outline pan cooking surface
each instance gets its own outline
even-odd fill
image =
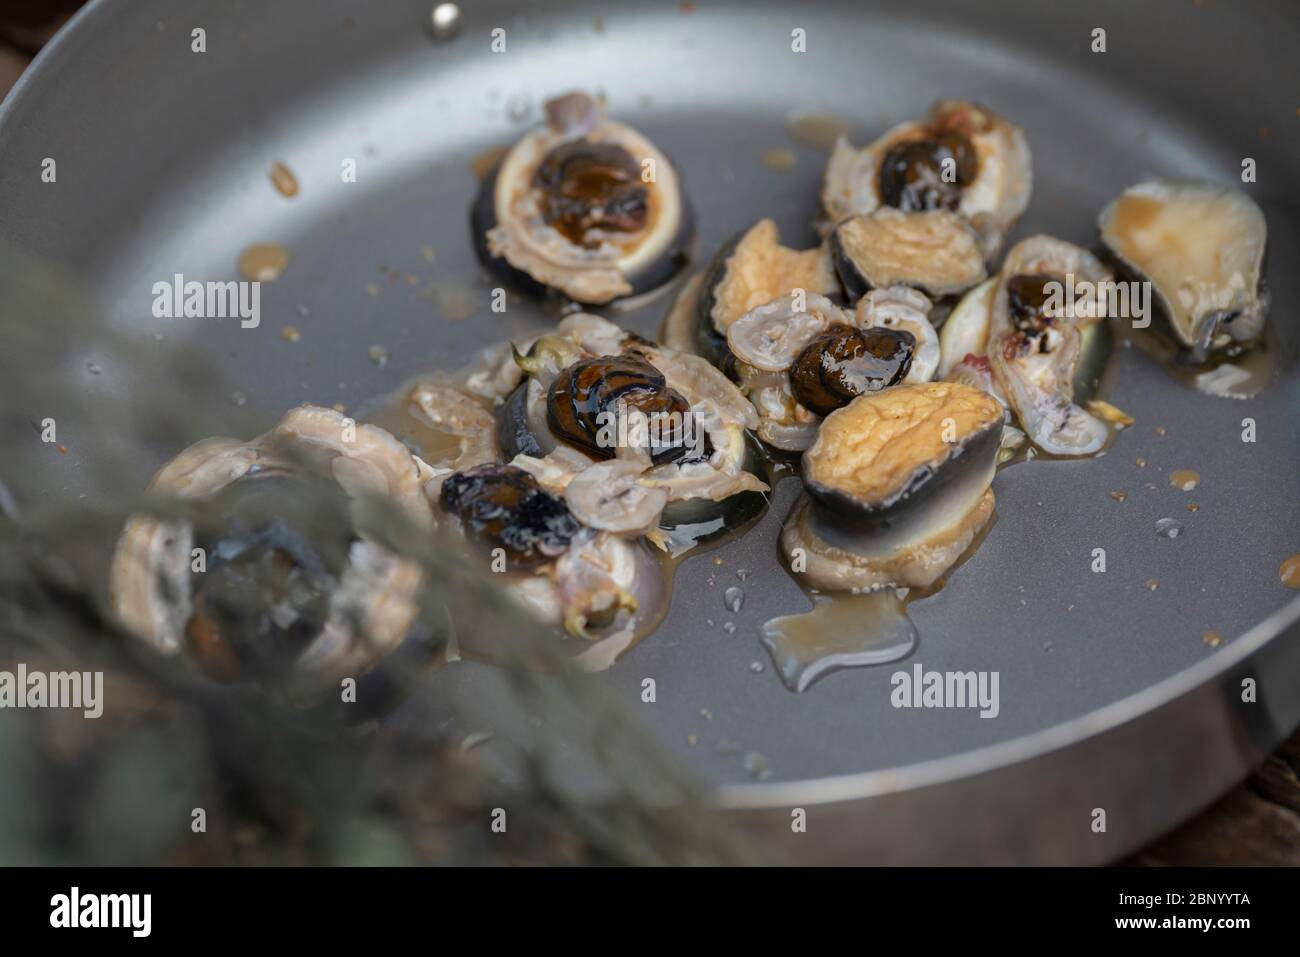
[[[600,16],[596,6],[470,4],[458,39],[435,44],[424,30],[429,4],[230,4],[219,16],[191,14],[201,4],[99,2],[10,107],[0,138],[0,191],[12,205],[0,234],[62,264],[103,303],[111,322],[140,335],[138,368],[106,368],[85,387],[117,391],[149,377],[154,332],[184,339],[219,365],[262,427],[301,401],[357,407],[421,370],[458,365],[484,344],[546,330],[555,317],[513,298],[505,315],[494,314],[467,234],[476,156],[516,139],[547,96],[577,88],[604,92],[612,117],[636,126],[673,157],[699,217],[698,267],[725,238],[762,216],[775,218],[788,245],[807,246],[826,151],[790,137],[789,118],[803,111],[835,115],[860,145],[947,95],[982,101],[1024,128],[1034,155],[1034,197],[1011,242],[1040,230],[1089,246],[1097,211],[1124,187],[1152,174],[1236,181],[1244,156],[1257,159],[1259,182],[1247,188],[1268,216],[1277,381],[1249,403],[1189,392],[1136,349],[1116,352],[1105,397],[1137,419],[1099,460],[1018,464],[997,476],[997,525],[939,594],[909,607],[922,639],[910,659],[887,666],[834,673],[799,696],[784,689],[758,639],[763,621],[810,607],[778,562],[777,535],[797,488],[782,482],[765,517],[746,535],[680,565],[672,608],[661,627],[602,677],[677,752],[714,781],[793,780],[907,765],[1026,735],[1128,696],[1214,653],[1202,636],[1211,629],[1231,640],[1295,596],[1278,583],[1278,563],[1300,549],[1300,429],[1293,363],[1300,221],[1292,194],[1298,160],[1295,66],[1267,7],[1248,16],[1192,6],[1144,24],[1110,7],[1088,14],[1013,3],[990,15],[943,4],[919,13],[912,4],[830,7],[635,5]],[[151,284],[174,277],[231,280],[242,248],[271,240],[287,247],[290,264],[279,281],[263,285],[260,327],[151,317]],[[891,674],[920,664],[925,670],[998,672],[999,713],[892,707]],[[1263,83],[1204,69],[1203,43],[1242,41],[1248,23],[1255,60],[1292,71]],[[94,490],[91,444],[56,462],[50,488],[69,494]],[[664,296],[614,320],[652,336],[671,300]],[[464,663],[438,676],[461,692],[491,680],[484,667]],[[42,155],[62,156],[58,190],[30,186]],[[280,160],[302,183],[296,199],[279,197],[268,176]],[[1170,487],[1173,469],[1195,469],[1202,482],[1192,493]],[[189,28],[204,23],[208,53],[189,52]],[[1108,27],[1108,53],[1089,52],[1091,27]],[[770,169],[765,152],[792,149],[793,168]],[[1176,540],[1156,535],[1162,517],[1183,523]],[[506,53],[488,52],[493,27],[506,29]],[[746,593],[738,613],[723,605],[730,586]],[[793,29],[806,30],[808,53],[791,52]],[[656,703],[641,703],[642,680],[656,679]],[[340,182],[341,163],[356,161],[357,183]],[[1243,418],[1256,421],[1258,441],[1242,443]],[[171,453],[140,464],[140,485]],[[1106,573],[1091,572],[1094,548],[1106,549]],[[59,82],[54,67],[80,71],[78,82]],[[194,402],[229,404],[227,393],[194,396]],[[374,344],[389,352],[383,367],[367,357]],[[114,85],[88,80],[112,69]]]

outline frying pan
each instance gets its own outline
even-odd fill
[[[1137,349],[1116,351],[1106,397],[1137,419],[1101,459],[1016,465],[997,476],[998,521],[977,554],[933,597],[910,606],[922,640],[911,658],[892,666],[836,672],[797,696],[778,681],[757,639],[764,620],[808,608],[808,600],[777,563],[776,535],[798,489],[787,480],[753,530],[680,566],[672,608],[661,627],[602,677],[666,744],[716,789],[716,800],[766,836],[774,858],[823,861],[1096,863],[1115,859],[1196,812],[1240,778],[1300,722],[1300,603],[1278,582],[1278,563],[1300,549],[1300,383],[1295,374],[1300,214],[1292,185],[1300,174],[1296,13],[1287,3],[824,3],[465,3],[454,38],[433,39],[428,1],[92,0],[43,52],[0,109],[0,240],[55,267],[86,291],[111,328],[141,343],[130,360],[87,377],[88,343],[66,342],[70,387],[119,395],[149,381],[156,358],[151,284],[174,276],[229,280],[244,246],[275,240],[291,254],[282,278],[263,286],[261,327],[173,321],[166,335],[213,362],[263,427],[303,400],[354,408],[419,371],[459,364],[484,344],[547,329],[555,316],[517,301],[496,315],[466,232],[475,157],[516,138],[547,96],[577,88],[603,92],[614,116],[641,129],[675,158],[699,217],[698,261],[757,216],[773,216],[789,245],[807,245],[825,151],[790,137],[790,116],[811,111],[841,117],[860,144],[947,95],[983,101],[1024,127],[1035,156],[1035,191],[1014,239],[1040,231],[1090,245],[1097,211],[1124,187],[1154,173],[1239,183],[1243,159],[1254,159],[1259,179],[1247,187],[1269,220],[1275,382],[1247,403],[1189,391]],[[926,670],[999,672],[1000,713],[991,720],[964,709],[908,710],[890,706],[891,674],[919,663]],[[111,436],[87,436],[41,476],[52,502],[95,493],[95,454]],[[467,663],[438,676],[445,694],[473,696],[489,669]],[[613,318],[652,336],[669,302],[663,297]],[[273,192],[267,172],[279,160],[297,173],[302,193],[288,200]],[[1183,467],[1203,476],[1192,494],[1170,487],[1167,473]],[[762,156],[775,147],[794,151],[793,169],[769,169]],[[1185,531],[1171,541],[1153,530],[1159,517],[1179,518]],[[43,158],[58,159],[58,184],[40,182]],[[138,464],[140,486],[173,449]],[[722,601],[733,584],[747,595],[735,614]],[[657,702],[641,702],[643,678],[656,679]],[[1089,570],[1096,547],[1107,549],[1107,572]],[[806,832],[791,831],[792,808],[806,809]],[[356,160],[357,182],[340,182],[343,160]],[[387,366],[367,360],[371,344],[388,348]],[[805,30],[807,53],[791,52],[792,30]],[[192,52],[192,29],[206,30],[206,53]],[[505,30],[506,51],[490,52],[492,29]],[[1257,442],[1240,440],[1245,417],[1256,421]],[[195,405],[227,403],[226,394],[203,393]],[[1095,28],[1105,29],[1106,52],[1092,52]],[[1241,701],[1245,678],[1256,682],[1256,701]],[[1226,636],[1216,649],[1202,640],[1207,629]]]

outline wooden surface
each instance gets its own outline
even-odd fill
[[[1145,848],[1123,863],[1144,866],[1179,865],[1300,865],[1300,733],[1296,734],[1244,783],[1187,824]],[[5,95],[32,56],[80,4],[80,0],[4,0],[4,8],[0,13],[0,99]]]

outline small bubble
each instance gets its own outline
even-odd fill
[[[284,327],[281,332],[282,338],[291,343],[295,343],[301,340],[301,335],[300,330],[295,326],[289,325]]]
[[[1124,502],[1127,498],[1127,493],[1120,491],[1112,491],[1109,497],[1118,502]]]
[[[745,596],[743,589],[737,586],[732,586],[727,588],[724,594],[724,604],[728,610],[734,613],[740,613],[744,602]]]
[[[1200,507],[1198,504],[1193,503],[1187,505],[1187,510],[1192,513],[1198,512]]]
[[[741,582],[745,582],[752,573],[749,569],[741,568],[736,571],[736,576]]]
[[[389,358],[389,352],[383,345],[371,345],[368,350],[368,357],[370,361],[378,367],[383,368],[387,365]]]
[[[1163,426],[1156,426],[1154,430],[1157,435],[1163,436],[1167,434],[1167,429]]]
[[[749,668],[750,672],[757,674],[761,674],[765,671],[765,667],[762,662],[755,660],[750,663]]]
[[[530,116],[532,107],[528,98],[521,94],[515,94],[508,99],[506,106],[506,113],[511,122],[518,124],[523,124],[527,122]]]
[[[1139,457],[1135,459],[1135,464],[1140,468],[1145,468],[1147,463],[1145,458]]]
[[[1171,486],[1183,491],[1191,491],[1198,487],[1200,482],[1200,478],[1199,474],[1192,470],[1186,469],[1180,469],[1172,472],[1169,478]]]
[[[769,778],[772,773],[769,762],[760,752],[749,752],[744,757],[742,764],[751,777],[762,780]]]
[[[713,713],[707,708],[701,708],[699,712],[702,718],[707,721],[713,721]]]
[[[1145,588],[1151,591],[1155,591],[1158,587],[1158,583],[1155,579],[1150,579],[1145,582]]]
[[[310,314],[310,308],[305,304],[298,304],[296,307],[296,311],[299,316],[306,319]]]
[[[1181,523],[1173,518],[1159,518],[1155,524],[1155,528],[1156,534],[1162,537],[1172,539],[1177,537],[1181,534],[1183,527]]]
[[[723,623],[722,629],[728,634],[735,634],[737,627],[735,623],[731,621],[727,621]]]
[[[235,391],[230,394],[229,399],[235,406],[240,407],[244,406],[247,401],[247,396],[241,391]]]
[[[86,368],[89,373],[93,375],[99,375],[102,373],[102,369],[96,362],[86,362]]]
[[[1223,642],[1223,637],[1220,632],[1213,630],[1208,630],[1204,632],[1203,639],[1204,643],[1211,647],[1217,647]]]

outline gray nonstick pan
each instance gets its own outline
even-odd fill
[[[778,563],[776,539],[798,487],[786,480],[752,530],[679,566],[671,609],[659,629],[599,677],[783,859],[824,862],[1097,863],[1114,860],[1187,818],[1231,786],[1300,723],[1300,600],[1279,581],[1278,565],[1300,550],[1300,383],[1297,376],[1300,136],[1297,10],[1289,3],[784,3],[467,3],[434,16],[430,1],[93,0],[46,49],[0,108],[0,242],[76,281],[114,330],[141,343],[128,362],[100,368],[89,343],[67,340],[61,374],[79,389],[125,394],[157,374],[152,285],[175,276],[233,280],[239,253],[253,243],[278,242],[289,254],[282,276],[262,287],[261,326],[170,321],[166,339],[212,362],[230,388],[194,394],[194,405],[230,407],[264,427],[304,400],[355,409],[420,371],[463,363],[482,345],[547,329],[555,314],[520,301],[495,314],[467,229],[477,158],[517,138],[548,96],[578,88],[603,93],[611,114],[641,129],[675,159],[699,221],[695,264],[760,215],[775,218],[787,243],[808,246],[826,152],[792,120],[812,114],[838,118],[858,145],[949,95],[983,102],[1023,126],[1034,154],[1034,197],[1012,240],[1040,231],[1091,246],[1097,212],[1124,187],[1155,174],[1240,184],[1244,160],[1257,172],[1247,189],[1268,217],[1273,383],[1252,400],[1219,399],[1188,388],[1138,348],[1115,350],[1104,395],[1135,419],[1100,459],[1017,464],[997,476],[998,520],[978,552],[933,596],[910,606],[921,640],[905,661],[835,672],[798,695],[781,685],[758,638],[765,620],[808,609],[808,599]],[[921,670],[998,673],[998,712],[893,707],[893,674]],[[46,460],[45,495],[70,501],[96,493],[95,456],[113,437],[96,435]],[[654,336],[671,299],[665,295],[610,317],[643,335]],[[435,688],[472,696],[491,670],[468,662],[439,674]],[[296,173],[299,194],[280,196],[267,174],[278,161]],[[1170,486],[1176,468],[1200,473],[1193,493]],[[139,487],[175,449],[139,462]],[[1155,532],[1162,517],[1182,524],[1176,539]],[[656,702],[641,701],[644,678],[656,679]],[[46,158],[57,160],[57,182],[41,181]],[[1105,573],[1091,570],[1095,548],[1107,553]]]

